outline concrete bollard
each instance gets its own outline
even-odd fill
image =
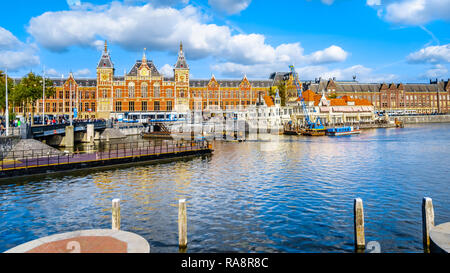
[[[67,126],[65,129],[65,147],[69,148],[73,148],[74,146],[74,126]]]
[[[430,243],[430,229],[435,226],[434,225],[434,210],[432,202],[432,199],[428,197],[424,197],[426,198],[423,198],[422,207],[422,219],[423,241],[424,249],[427,253],[429,251]]]
[[[186,205],[186,201],[187,200],[183,199],[179,201],[178,224],[179,236],[179,247],[182,249],[187,247],[187,218]]]
[[[362,199],[358,198],[357,197],[354,201],[354,225],[355,245],[355,249],[365,249],[365,244],[364,225],[364,219],[363,204]]]
[[[120,199],[115,199],[113,200],[112,201],[112,229],[115,230],[120,230],[120,224],[121,220],[120,211]]]
[[[95,133],[94,124],[87,124],[87,130],[86,132],[87,142],[92,143],[94,142]]]

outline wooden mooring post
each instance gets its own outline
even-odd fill
[[[364,220],[363,203],[361,198],[356,198],[354,201],[354,228],[355,244],[355,248],[358,253],[358,250],[363,250],[365,249],[365,245],[364,224]]]
[[[430,243],[430,231],[433,226],[434,228],[434,210],[432,202],[432,199],[428,197],[424,197],[422,203],[422,221],[423,241],[424,251],[429,253]]]
[[[184,250],[187,246],[187,218],[186,205],[186,201],[187,200],[183,199],[179,201],[178,224],[179,236],[179,248]]]
[[[121,219],[120,212],[120,199],[113,199],[112,202],[112,229],[115,230],[120,230],[120,223]]]

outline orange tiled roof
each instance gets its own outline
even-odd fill
[[[330,106],[347,106],[347,102],[343,99],[331,99],[330,102]]]
[[[372,103],[366,99],[355,99],[355,105],[360,106],[372,106]]]
[[[307,90],[303,92],[302,95],[304,99],[304,101],[315,101],[315,97],[316,95],[313,91],[309,90]]]
[[[369,100],[365,99],[353,99],[347,96],[344,96],[341,98],[347,102],[354,102],[355,104],[355,106],[373,106],[373,105]]]
[[[272,97],[270,96],[264,96],[264,99],[267,106],[270,107],[274,106],[274,102]]]

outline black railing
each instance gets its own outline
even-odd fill
[[[57,132],[52,134],[61,134],[63,129],[64,129],[71,124],[67,123],[66,123],[64,124],[42,125],[36,126],[32,126],[31,129],[31,133],[32,137],[37,137],[46,136],[45,132],[48,132],[55,131]],[[80,128],[81,126],[82,131],[86,130],[88,124],[94,124],[94,130],[105,129],[107,128],[107,124],[106,121],[99,121],[87,122],[73,121],[72,125],[76,128]],[[76,130],[74,131],[78,131],[80,130]]]
[[[84,163],[96,161],[118,160],[131,157],[135,158],[153,156],[157,156],[165,154],[174,154],[192,151],[206,150],[211,148],[209,144],[206,140],[198,141],[165,140],[159,143],[153,142],[136,142],[109,144],[105,145],[107,149],[101,150],[71,153],[65,153],[58,151],[47,149],[20,151],[12,151],[1,155],[1,171],[48,166],[62,165],[76,163]]]

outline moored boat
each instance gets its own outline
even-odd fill
[[[340,136],[347,135],[360,134],[361,132],[361,130],[360,129],[356,129],[352,126],[343,126],[345,127],[330,128],[326,130],[326,134],[329,136]]]
[[[326,129],[324,128],[319,128],[321,129],[315,128],[305,128],[300,130],[301,134],[307,136],[325,136],[326,132]]]

